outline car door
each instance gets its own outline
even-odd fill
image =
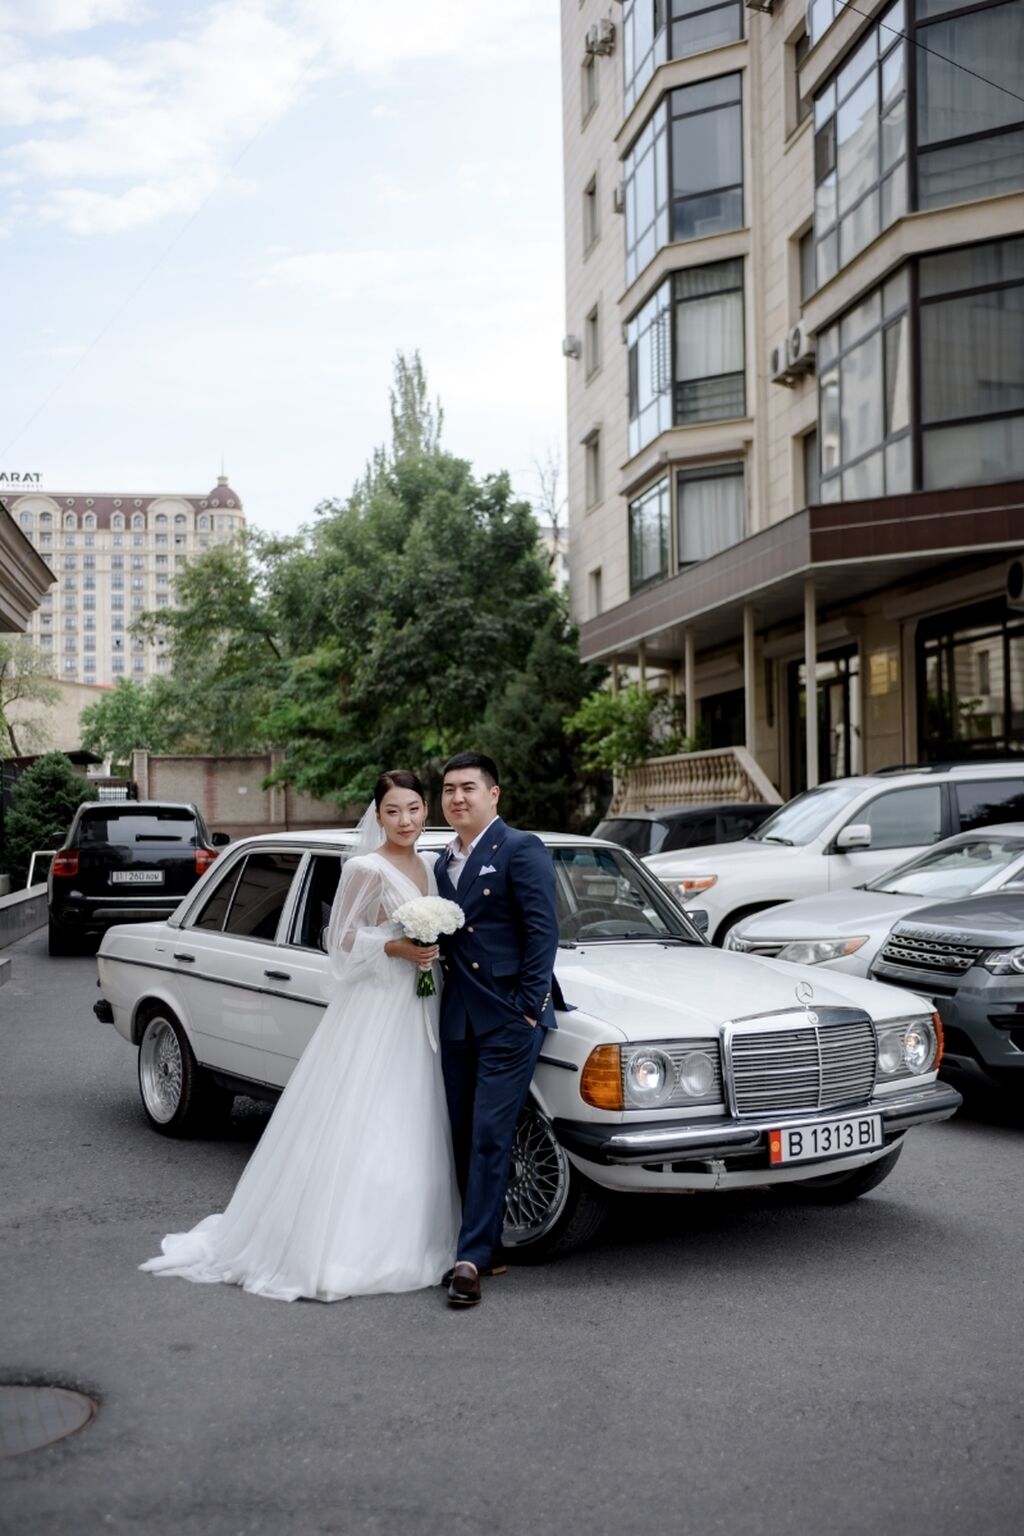
[[[268,1081],[266,993],[279,971],[276,936],[303,853],[294,849],[250,848],[239,852],[198,908],[179,929],[171,946],[171,958],[186,1004],[198,1059],[223,1071],[260,1082]]]
[[[266,1027],[267,1081],[283,1087],[321,1019],[332,985],[339,985],[332,978],[325,948],[326,932],[345,853],[312,850],[299,877],[297,898],[292,904],[275,962],[280,977],[269,986],[265,999]]]
[[[871,846],[865,849],[837,850],[833,839],[827,852],[829,890],[846,889],[866,882],[938,841],[945,835],[945,803],[942,783],[924,783],[884,791],[863,803],[844,819],[843,826],[868,825],[871,830]]]

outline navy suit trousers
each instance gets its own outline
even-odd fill
[[[532,1027],[524,1021],[476,1037],[470,1027],[464,1039],[441,1041],[442,1066],[451,1123],[456,1170],[463,1201],[463,1216],[456,1257],[483,1268],[489,1266],[500,1242],[516,1126],[525,1103],[546,1032],[542,1025]]]

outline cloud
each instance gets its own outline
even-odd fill
[[[44,36],[89,30],[104,23],[139,21],[147,13],[142,0],[32,0],[29,6],[22,0],[0,0],[0,33],[16,30]]]

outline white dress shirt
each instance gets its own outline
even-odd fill
[[[464,853],[461,840],[457,835],[448,848],[448,854],[447,873],[453,885],[457,888],[463,868],[477,845],[499,817],[495,816],[479,834],[472,841]]]

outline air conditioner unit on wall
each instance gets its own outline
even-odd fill
[[[1007,606],[1013,612],[1024,612],[1024,558],[1018,557],[1009,563],[1006,571],[1005,582],[1005,593]]]
[[[802,320],[792,327],[787,339],[787,359],[790,372],[796,375],[812,372],[815,366],[815,338]]]
[[[792,387],[795,378],[790,369],[789,362],[789,343],[790,337],[788,333],[782,340],[771,347],[769,354],[769,373],[773,382]]]
[[[614,53],[616,30],[614,22],[609,19],[603,19],[597,23],[597,37],[594,51],[599,54],[608,55]]]
[[[614,213],[623,214],[625,209],[625,183],[621,182],[614,186],[612,200]]]
[[[761,12],[767,14],[771,13],[773,6],[773,0],[744,0],[745,7],[749,9]]]
[[[578,359],[582,353],[582,345],[579,337],[572,335],[567,335],[562,342],[562,352],[565,357],[569,358]]]
[[[593,25],[586,30],[584,41],[585,52],[588,56],[598,53],[598,46],[599,30],[596,25]]]

